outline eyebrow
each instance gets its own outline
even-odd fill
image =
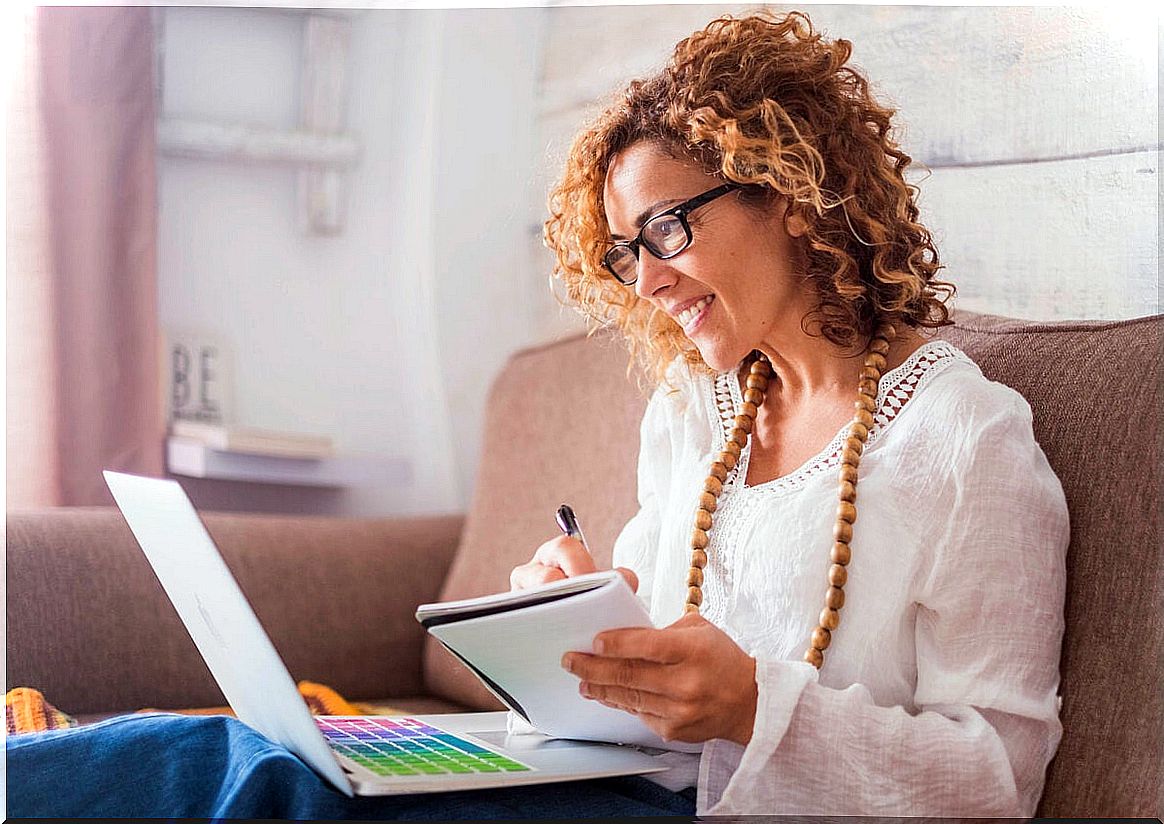
[[[640,229],[649,218],[664,210],[670,204],[677,204],[685,201],[681,198],[673,198],[656,202],[642,211],[635,219],[634,224],[636,228]],[[620,241],[627,238],[615,233],[611,234],[612,239]]]

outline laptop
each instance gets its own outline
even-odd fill
[[[534,784],[656,772],[668,769],[651,756],[633,747],[550,738],[539,734],[508,735],[505,711],[401,716],[312,716],[285,666],[210,537],[187,495],[177,482],[105,471],[103,475],[128,525],[238,719],[295,754],[341,792],[349,796],[394,795]]]

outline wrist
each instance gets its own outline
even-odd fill
[[[756,681],[756,660],[749,655],[746,659],[747,665],[747,673],[746,686],[743,692],[744,697],[739,715],[740,722],[731,740],[743,746],[747,746],[751,740],[756,717],[758,698],[758,687]]]

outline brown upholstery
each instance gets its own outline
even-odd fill
[[[146,707],[179,708],[223,705],[224,700],[119,511],[108,507],[10,513],[7,519],[7,685],[39,688],[53,704],[72,714],[105,713]],[[435,600],[462,527],[460,517],[379,520],[208,514],[203,519],[294,678],[324,682],[351,700],[423,693],[420,665],[423,634],[413,615],[416,602]]]

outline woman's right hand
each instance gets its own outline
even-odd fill
[[[539,546],[531,560],[513,569],[510,576],[511,591],[528,588],[546,583],[597,571],[593,558],[580,540],[563,535],[548,541]],[[619,567],[617,571],[624,575],[633,592],[637,590],[637,576],[629,569]]]

